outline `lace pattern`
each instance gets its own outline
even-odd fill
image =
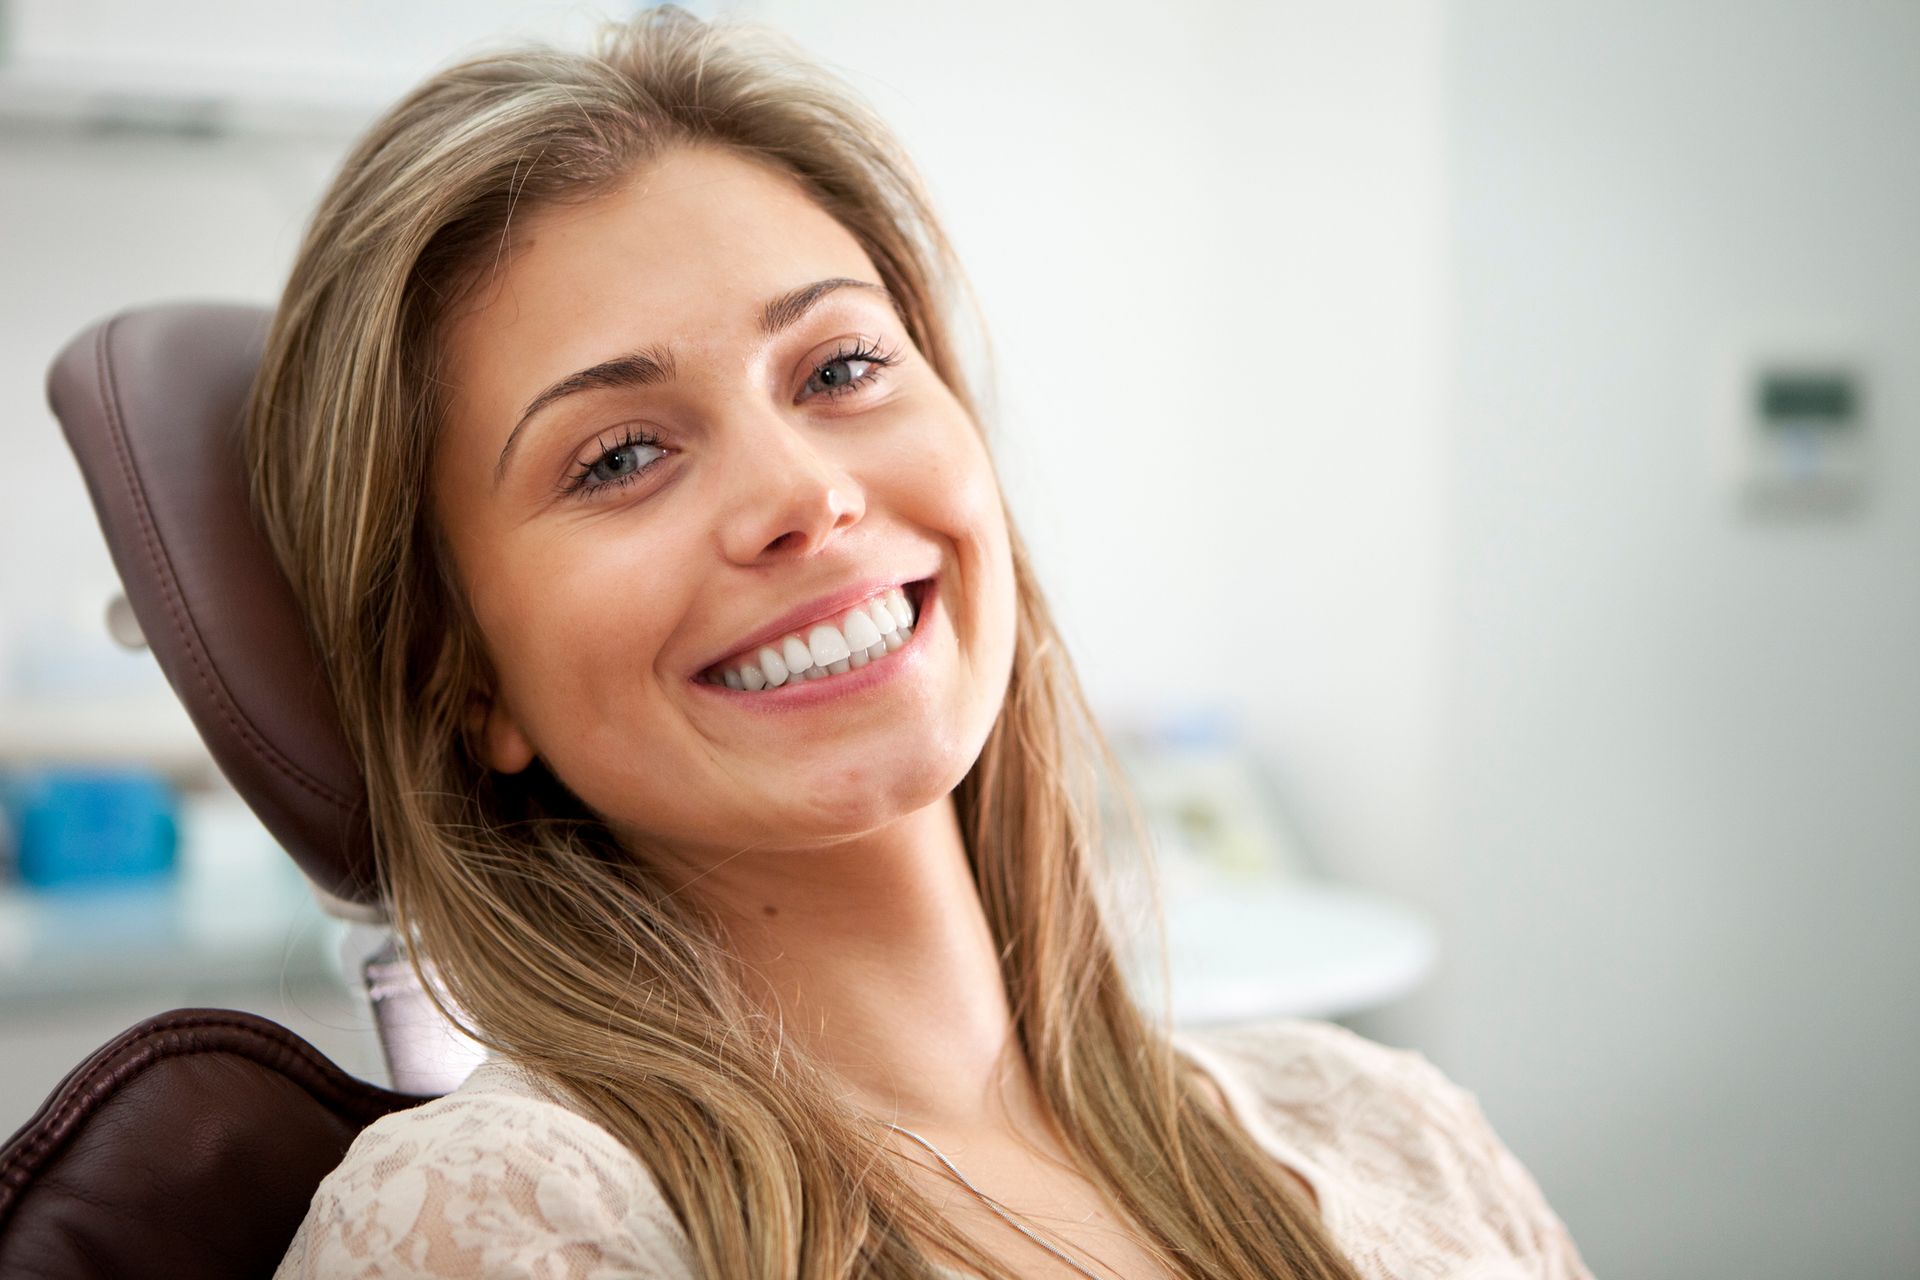
[[[1219,1082],[1237,1118],[1261,1146],[1312,1184],[1330,1235],[1363,1276],[1380,1280],[1434,1277],[1450,1280],[1592,1280],[1564,1226],[1548,1205],[1533,1178],[1494,1134],[1476,1101],[1417,1052],[1387,1048],[1333,1024],[1293,1021],[1196,1037],[1178,1036],[1175,1043]]]
[[[700,1280],[690,1245],[644,1164],[598,1125],[548,1097],[535,1082],[505,1062],[490,1061],[446,1098],[380,1119],[363,1132],[319,1189],[275,1280]],[[1331,1024],[1298,1020],[1176,1038],[1176,1045],[1218,1082],[1235,1117],[1261,1146],[1312,1184],[1332,1238],[1369,1280],[1592,1280],[1567,1233],[1524,1168],[1494,1135],[1474,1099],[1416,1053],[1383,1047]]]
[[[275,1278],[309,1280],[631,1280],[637,1277],[692,1277],[694,1255],[647,1168],[604,1129],[543,1096],[533,1082],[504,1062],[487,1062],[459,1089],[439,1100],[382,1118],[362,1132],[339,1167],[323,1181]]]

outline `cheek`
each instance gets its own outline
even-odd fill
[[[984,610],[1011,618],[1014,590],[1009,527],[1002,493],[982,441],[970,432],[968,439],[957,452],[950,481],[943,494],[957,538],[968,550],[971,563],[966,567],[979,578]]]
[[[1000,489],[983,441],[969,424],[963,431],[948,437],[935,465],[925,469],[929,523],[952,540],[956,591],[948,599],[980,703],[997,711],[1011,666],[1017,620],[1016,593],[1009,526]]]
[[[960,546],[977,554],[992,548],[1004,548],[1007,541],[1004,511],[998,485],[983,440],[964,417],[956,417],[930,439],[922,434],[909,465],[900,466],[896,473],[908,479],[907,505],[925,526],[946,535]]]
[[[636,566],[672,562],[670,558],[640,555],[617,539],[589,535],[502,548],[475,593],[474,609],[511,710],[541,755],[565,776],[567,757],[596,750],[609,726],[636,724],[665,702],[656,663],[679,611],[672,598],[676,584],[655,572],[637,573]]]

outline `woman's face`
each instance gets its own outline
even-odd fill
[[[781,173],[729,153],[703,148],[674,150],[605,196],[519,215],[487,283],[451,327],[445,356],[452,408],[431,467],[435,507],[499,682],[475,711],[491,768],[514,773],[536,755],[632,847],[665,847],[698,863],[746,848],[812,848],[873,830],[946,797],[977,757],[1006,692],[1014,638],[1014,587],[1007,529],[991,466],[969,415],[912,345],[870,260],[854,238]],[[910,635],[898,623],[896,593],[915,613]]]

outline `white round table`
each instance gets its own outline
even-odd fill
[[[1430,975],[1437,951],[1434,927],[1422,914],[1372,893],[1319,880],[1277,877],[1169,887],[1164,897],[1174,1025],[1184,1027],[1296,1017],[1334,1018],[1376,1008],[1411,993]]]

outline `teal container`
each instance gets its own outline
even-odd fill
[[[172,789],[161,776],[143,770],[47,769],[16,776],[7,790],[14,819],[16,871],[20,882],[37,888],[86,883],[141,881],[171,875],[178,858],[177,800]]]

